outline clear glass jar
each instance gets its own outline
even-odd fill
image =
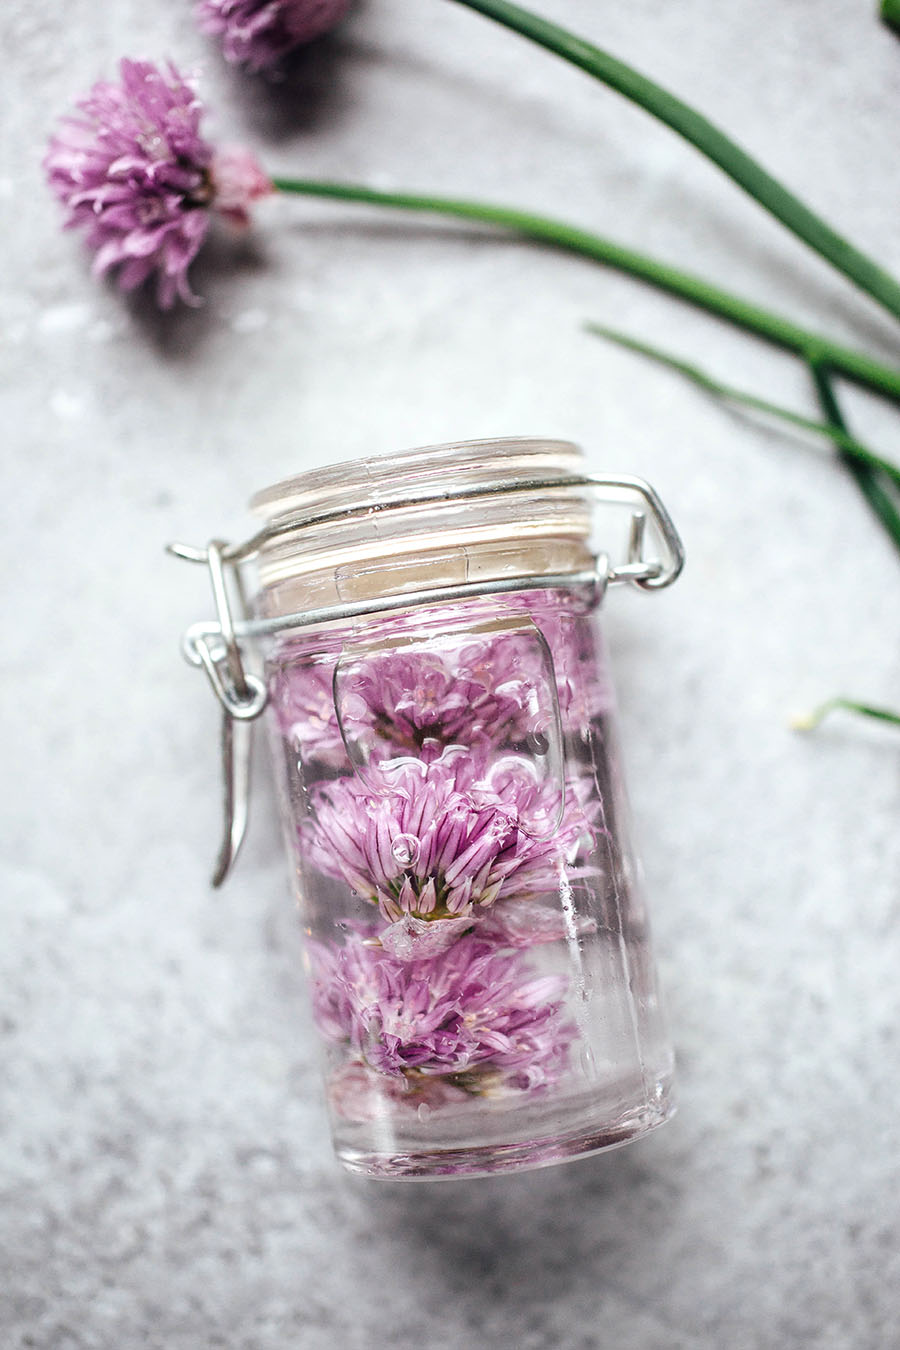
[[[514,440],[448,445],[306,473],[257,495],[252,506],[265,523],[256,547],[255,631],[262,634],[269,723],[288,843],[293,858],[336,1152],[347,1169],[370,1176],[420,1178],[480,1174],[539,1166],[623,1144],[662,1123],[671,1112],[672,1055],[662,1016],[633,856],[615,734],[612,686],[596,615],[602,593],[590,544],[591,504],[579,450],[564,442]]]

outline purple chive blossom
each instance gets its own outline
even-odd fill
[[[567,1017],[564,1003],[568,982],[565,976],[537,974],[522,953],[501,950],[472,936],[462,937],[450,950],[432,958],[402,963],[357,932],[339,949],[316,946],[312,951],[314,1016],[327,1039],[347,1044],[357,1060],[382,1074],[411,1078],[441,1076],[469,1092],[486,1093],[533,1090],[551,1084],[564,1068],[576,1030]]]
[[[346,730],[371,750],[380,740],[392,747],[419,751],[431,741],[441,745],[520,742],[549,719],[546,677],[542,680],[533,659],[526,668],[517,646],[508,637],[500,642],[467,643],[462,649],[409,654],[397,653],[368,659],[339,682],[339,697]]]
[[[410,1073],[405,1076],[387,1075],[372,1069],[360,1061],[352,1061],[339,1067],[329,1076],[328,1095],[332,1108],[339,1117],[359,1123],[368,1123],[389,1117],[400,1111],[415,1111],[422,1107],[429,1111],[469,1102],[471,1094],[462,1087],[440,1077],[428,1077],[420,1073]]]
[[[514,634],[487,641],[468,641],[461,646],[410,653],[395,652],[367,657],[337,672],[337,703],[348,742],[358,746],[364,759],[405,751],[431,758],[446,745],[539,745],[552,720],[548,678],[536,640]],[[305,759],[335,765],[346,759],[335,707],[333,661],[302,661],[283,667],[271,684],[272,704],[282,730]]]
[[[67,209],[66,227],[85,228],[88,245],[95,251],[93,270],[98,275],[118,268],[118,285],[130,291],[154,275],[160,307],[170,308],[178,298],[195,303],[186,274],[206,235],[212,211],[246,224],[249,204],[272,190],[271,183],[247,151],[216,151],[199,133],[204,108],[192,86],[171,63],[164,70],[148,62],[121,60],[119,83],[99,82],[77,103],[78,113],[63,117],[43,163],[51,189]]]
[[[559,790],[551,783],[538,782],[531,761],[511,754],[491,764],[486,757],[460,747],[451,747],[430,762],[405,757],[368,766],[365,780],[353,775],[321,786],[313,795],[315,816],[309,830],[309,858],[324,873],[345,880],[356,893],[378,905],[382,917],[391,924],[412,916],[425,920],[465,918],[497,901],[558,889],[560,867],[572,856],[590,826],[574,791],[567,791],[561,816]]]
[[[576,626],[570,615],[563,611],[549,617],[541,626],[554,654],[556,684],[564,732],[584,736],[594,718],[611,714],[615,703],[603,651],[595,649],[592,631],[583,624]]]
[[[592,917],[571,912],[567,914],[558,905],[554,907],[533,898],[520,897],[513,903],[494,906],[478,924],[478,936],[482,939],[510,947],[531,947],[543,943],[554,942],[573,937],[578,938],[595,933],[597,925]]]
[[[333,662],[308,662],[288,665],[277,671],[269,686],[270,704],[282,734],[300,754],[303,760],[333,766],[346,764],[346,753],[335,713],[333,694]]]
[[[291,50],[324,34],[344,18],[352,0],[200,0],[196,7],[197,20],[202,31],[220,39],[225,57],[231,62],[247,66],[253,72],[276,66]]]

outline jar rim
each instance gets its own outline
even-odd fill
[[[255,493],[249,503],[252,512],[271,523],[306,510],[317,512],[332,508],[355,509],[369,504],[389,502],[392,497],[407,498],[446,488],[448,473],[459,473],[467,485],[494,479],[517,479],[533,474],[564,479],[583,471],[582,449],[571,441],[541,437],[498,437],[440,443],[377,456],[366,456],[302,472],[280,481]]]

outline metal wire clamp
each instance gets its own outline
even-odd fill
[[[216,619],[192,624],[182,638],[182,652],[189,664],[203,669],[222,710],[221,743],[224,830],[211,881],[214,888],[220,886],[232,868],[246,833],[249,814],[249,784],[252,724],[265,709],[268,697],[264,680],[246,668],[242,641],[287,630],[485,596],[546,589],[587,589],[592,607],[601,601],[608,585],[629,583],[648,590],[666,588],[679,577],[685,561],[681,539],[659,497],[648,483],[635,477],[572,476],[479,484],[451,492],[382,499],[373,503],[312,514],[286,516],[273,521],[242,544],[233,545],[218,539],[201,548],[176,542],[166,546],[170,555],[208,567],[216,612]],[[249,618],[240,567],[257,556],[266,543],[284,534],[390,510],[509,494],[570,490],[581,487],[598,493],[631,495],[640,498],[642,509],[632,509],[625,561],[612,565],[605,554],[598,555],[593,568],[577,572],[512,577],[431,588],[365,601],[343,603],[264,619]],[[663,560],[644,557],[648,515],[663,546]]]

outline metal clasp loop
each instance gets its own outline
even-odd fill
[[[185,634],[182,646],[185,657],[189,664],[204,669],[214,693],[226,713],[236,721],[252,721],[260,715],[266,706],[267,694],[264,682],[256,675],[244,671],[240,651],[235,643],[237,662],[240,666],[240,685],[235,681],[235,663],[229,659],[226,644],[220,637],[220,630],[218,624],[202,623],[191,626]]]
[[[226,666],[233,691],[239,701],[246,700],[248,689],[240,650],[236,641],[232,609],[225,578],[223,555],[227,546],[224,541],[214,540],[207,545],[207,560]],[[240,585],[239,574],[235,573],[236,585]],[[242,611],[247,608],[242,604]]]
[[[249,815],[249,784],[252,722],[264,711],[268,697],[265,683],[259,676],[246,671],[242,652],[237,639],[237,626],[246,623],[246,604],[237,564],[226,559],[228,546],[223,540],[212,540],[204,551],[181,545],[169,545],[169,552],[192,561],[205,562],[209,569],[217,619],[192,625],[184,636],[182,649],[188,663],[204,670],[214,693],[222,708],[221,749],[223,792],[223,836],[211,880],[214,887],[221,885],[233,865],[246,833]],[[230,568],[239,609],[236,619],[225,569]]]
[[[168,550],[176,556],[205,561],[208,566],[216,611],[216,621],[194,624],[186,633],[183,642],[183,652],[188,663],[205,670],[213,691],[226,713],[236,720],[249,721],[259,716],[265,707],[267,695],[263,681],[245,671],[242,654],[236,635],[236,622],[226,577],[226,566],[231,569],[239,606],[238,624],[246,624],[246,605],[240,574],[236,565],[226,560],[227,542],[213,539],[204,552],[181,545],[170,545]]]

